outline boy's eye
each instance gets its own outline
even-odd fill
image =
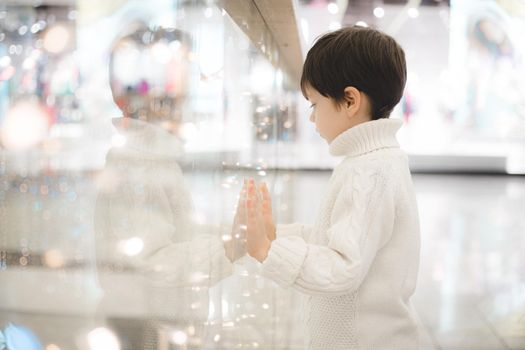
[[[315,106],[315,104],[311,104],[310,108],[314,108]]]

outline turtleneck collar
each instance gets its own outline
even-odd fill
[[[149,155],[155,157],[180,157],[183,153],[183,146],[181,141],[174,135],[165,130],[159,126],[139,120],[129,118],[119,117],[111,119],[113,124],[119,133],[125,137],[125,143],[123,147],[114,148],[114,152],[141,152],[144,156]]]
[[[341,133],[330,143],[329,148],[330,154],[334,156],[349,156],[354,157],[380,149],[385,148],[400,147],[395,135],[404,122],[398,119],[379,119],[359,124]]]

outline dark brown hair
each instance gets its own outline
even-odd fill
[[[340,29],[336,31],[325,34],[318,39],[308,53],[303,68],[301,80],[301,90],[306,98],[305,88],[310,86],[326,97],[334,99],[336,103],[342,103],[344,99],[344,88],[351,86],[366,94],[370,98],[372,119],[388,118],[391,112],[402,96],[406,81],[407,71],[404,51],[393,38],[377,30],[369,28],[355,26]]]

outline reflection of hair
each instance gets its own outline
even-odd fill
[[[120,34],[116,39],[112,48],[111,53],[112,54],[115,48],[121,41],[126,39],[145,46],[152,44],[161,40],[165,40],[170,42],[175,40],[179,41],[187,46],[191,46],[191,42],[189,34],[178,29],[161,27],[151,28],[143,22],[139,21],[135,21],[128,25]]]
[[[473,33],[472,33],[475,40],[483,47],[489,51],[492,55],[496,57],[505,56],[512,56],[512,49],[508,35],[505,32],[501,25],[487,18],[488,19],[481,19],[474,24]],[[497,39],[490,33],[491,30],[500,30],[502,33],[501,37]],[[495,27],[492,29],[490,27],[491,25]]]
[[[166,75],[170,90],[165,87],[152,89],[151,82],[144,78],[133,84],[120,84],[116,72],[116,56],[119,51],[128,48],[136,49],[139,55],[159,44],[167,50],[170,57],[174,54],[167,48],[174,47],[187,54],[191,46],[191,41],[189,35],[181,30],[170,28],[150,28],[145,23],[137,21],[130,24],[117,38],[112,45],[109,58],[109,72],[111,88],[114,100],[127,117],[146,119],[151,121],[172,118],[176,105],[180,105],[180,99],[184,97],[186,86],[185,82],[187,74],[186,57],[181,57],[178,62],[169,61],[166,65]],[[142,74],[146,75],[148,71],[139,72],[138,76]],[[157,67],[164,64],[159,62]],[[142,68],[136,66],[137,70]]]
[[[470,13],[467,30],[470,37],[479,47],[487,50],[489,54],[496,58],[503,56],[513,56],[513,51],[512,42],[508,25],[509,17],[501,7],[497,3],[484,1],[472,8],[474,12]]]
[[[301,87],[304,95],[307,84],[324,96],[332,98],[339,102],[344,102],[344,88],[352,86],[365,93],[372,102],[372,119],[387,118],[402,96],[406,81],[407,72],[404,51],[393,38],[375,29],[354,26],[338,30],[324,35],[318,39],[307,55],[304,65],[301,80]]]

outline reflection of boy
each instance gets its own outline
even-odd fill
[[[217,234],[210,234],[205,227],[194,222],[194,211],[190,193],[185,185],[182,172],[176,161],[182,152],[182,145],[176,134],[180,118],[180,104],[185,91],[160,93],[163,89],[138,90],[131,86],[121,89],[122,84],[112,75],[111,82],[113,97],[125,117],[113,119],[113,124],[120,133],[122,145],[111,149],[106,157],[106,167],[101,177],[100,188],[95,211],[95,222],[99,266],[109,264],[117,270],[129,268],[137,270],[147,278],[142,286],[146,293],[150,316],[181,320],[204,320],[207,316],[208,299],[207,288],[231,273],[232,266],[231,262],[244,254],[242,247],[234,239],[224,244]],[[100,281],[107,294],[119,287],[114,275],[100,273]],[[150,31],[147,47],[155,44],[170,46],[163,41],[164,30]],[[105,298],[102,309],[111,314],[112,303],[111,298]],[[155,82],[147,77],[138,81],[141,86],[146,81],[152,87]],[[138,36],[134,34],[121,39],[127,41]],[[179,49],[183,43],[179,42],[175,49]]]
[[[469,41],[467,61],[468,75],[465,110],[460,110],[456,117],[461,124],[482,134],[500,136],[501,132],[505,133],[513,123],[513,119],[516,115],[516,94],[509,94],[508,91],[518,91],[521,83],[517,77],[514,58],[516,54],[507,20],[508,16],[504,13],[502,8],[495,2],[485,2],[481,7],[474,6],[475,12],[471,13],[468,22],[467,33]],[[498,123],[494,124],[495,119]]]

